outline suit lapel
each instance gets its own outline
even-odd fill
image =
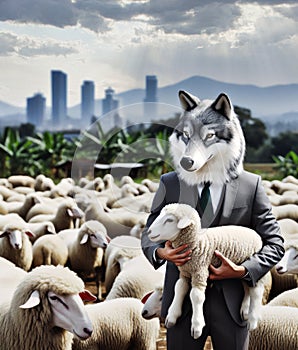
[[[231,181],[232,182],[227,183],[225,193],[225,199],[224,201],[222,214],[220,220],[220,225],[224,225],[225,223],[229,221],[229,218],[232,212],[232,210],[234,206],[235,201],[239,186],[239,178],[236,179]]]

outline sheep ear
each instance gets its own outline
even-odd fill
[[[0,233],[0,238],[2,238],[8,235],[8,232],[7,231],[3,231],[1,232]]]
[[[23,309],[27,309],[32,308],[40,304],[40,296],[38,291],[36,290],[34,290],[31,294],[29,298],[24,304],[19,306],[19,307]]]
[[[26,230],[25,233],[27,235],[30,237],[35,237],[35,235],[32,231],[28,230]]]
[[[92,294],[92,293],[87,290],[83,290],[85,291],[79,293],[80,298],[81,296],[82,301],[93,301],[97,300],[97,297]]]
[[[184,217],[180,219],[177,225],[178,229],[183,229],[189,226],[191,226],[189,225],[193,222],[192,221],[191,219],[187,217]]]
[[[69,217],[73,217],[74,216],[72,211],[69,207],[67,210],[67,213]]]
[[[88,241],[89,235],[86,233],[85,233],[80,242],[81,245],[86,243]]]
[[[149,292],[143,296],[143,299],[142,297],[141,301],[144,305],[146,302],[153,293],[153,291]]]

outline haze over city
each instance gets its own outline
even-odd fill
[[[0,101],[22,107],[26,106],[26,98],[38,92],[42,93],[50,105],[51,97],[50,70],[55,69],[63,70],[68,76],[68,106],[80,103],[80,86],[85,79],[94,81],[96,98],[103,98],[105,89],[109,86],[113,87],[117,93],[134,88],[144,88],[144,77],[148,74],[158,75],[159,86],[165,86],[194,75],[204,76],[225,82],[263,86],[298,83],[298,65],[297,28],[298,6],[296,1],[211,1],[189,0],[185,1],[167,0],[140,1],[121,0],[117,1],[75,0],[44,1],[32,0],[5,0],[0,2],[0,68],[1,72]]]

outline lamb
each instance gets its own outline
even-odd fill
[[[71,269],[83,277],[95,273],[95,277],[97,290],[97,296],[100,301],[102,299],[101,290],[101,282],[104,276],[103,263],[104,252],[110,240],[110,239],[107,235],[106,229],[100,222],[93,220],[85,222],[79,230],[69,230],[61,231],[58,235],[67,244],[68,252],[68,260]],[[71,235],[71,239],[69,243],[67,240],[67,235]]]
[[[298,239],[295,240],[289,240],[285,241],[285,253],[282,259],[277,263],[275,267],[277,272],[280,274],[286,274],[284,273],[294,274],[298,284],[298,276],[295,275],[298,274],[298,263],[297,259],[298,251]]]
[[[144,296],[144,294],[152,290],[157,284],[161,284],[164,279],[164,273],[159,270],[155,270],[143,254],[136,257],[125,262],[121,270],[115,279],[111,288],[111,289],[107,295],[106,300],[116,299],[122,297],[131,297],[135,298],[140,299]]]
[[[26,227],[22,222],[15,222],[4,226],[3,231],[0,235],[0,256],[4,257],[12,262],[17,266],[27,271],[30,269],[32,262],[33,257],[32,250],[32,245],[28,237],[33,235]]]
[[[56,234],[56,232],[55,227],[53,223],[49,221],[44,221],[46,222],[38,223],[27,223],[27,228],[35,235],[29,238],[32,244],[40,237],[49,234]]]
[[[98,304],[90,304],[85,306],[87,312],[93,324],[94,330],[92,336],[84,342],[74,338],[73,350],[95,350],[99,349],[104,350],[126,350],[130,349],[141,350],[155,350],[160,328],[158,319],[147,320],[143,319],[141,315],[142,305],[141,301],[134,298],[121,298],[113,300],[105,301]]]
[[[291,349],[298,349],[298,308],[285,306],[271,306],[267,305],[261,307],[261,318],[256,329],[250,332],[249,341],[249,350],[261,350],[268,349],[272,350]]]
[[[173,203],[165,206],[158,217],[148,229],[148,236],[153,242],[170,240],[175,248],[183,244],[187,244],[192,250],[192,259],[185,264],[179,267],[180,272],[180,276],[175,286],[175,292],[174,299],[169,309],[165,323],[166,327],[172,327],[176,322],[177,318],[181,315],[183,299],[189,288],[189,281],[191,281],[191,287],[190,297],[192,305],[193,313],[191,325],[191,333],[194,339],[199,338],[205,325],[203,313],[203,304],[205,297],[205,291],[209,274],[209,264],[218,265],[218,261],[214,261],[214,252],[217,250],[237,264],[241,263],[250,256],[261,249],[262,245],[261,237],[251,229],[245,227],[233,226],[226,226],[206,229],[202,229],[199,215],[195,209],[186,204]],[[256,328],[259,317],[259,308],[262,302],[263,290],[263,284],[260,279],[256,287],[250,287],[244,282],[245,294],[240,311],[243,318],[247,320],[248,330]]]
[[[35,183],[35,179],[29,176],[25,175],[12,175],[8,177],[8,181],[10,182],[13,187],[24,186],[33,188]]]
[[[122,235],[112,239],[109,244],[106,250],[104,258],[104,262],[106,267],[105,280],[105,287],[107,292],[109,292],[116,277],[120,271],[123,267],[124,263],[133,258],[142,254],[141,242],[138,238],[127,235]]]
[[[275,192],[279,194],[283,194],[286,191],[295,191],[297,194],[298,190],[298,185],[290,182],[284,182],[277,180],[273,180],[271,183],[271,187]]]
[[[66,268],[59,266],[40,266],[28,273],[18,286],[15,291],[10,304],[3,305],[0,309],[0,329],[1,349],[5,350],[12,349],[18,349],[29,350],[33,349],[46,350],[71,350],[73,335],[81,339],[86,339],[90,337],[93,329],[92,324],[88,316],[81,298],[91,295],[85,291],[83,281],[73,272]]]
[[[283,237],[286,239],[290,238],[292,235],[298,233],[298,224],[295,220],[287,218],[286,218],[278,220],[278,221]]]
[[[56,234],[54,235],[46,235],[39,238],[35,241],[32,248],[33,256],[32,267],[36,267],[42,265],[53,265],[57,266],[58,265],[65,266],[68,259],[68,250],[66,245],[62,238]]]
[[[52,179],[42,174],[39,174],[35,179],[34,189],[36,192],[39,191],[43,192],[46,191],[51,191],[55,186],[55,184]]]

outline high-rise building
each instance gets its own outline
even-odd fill
[[[81,117],[83,121],[87,121],[90,122],[92,117],[94,114],[95,91],[94,86],[94,82],[92,81],[84,81],[82,86],[81,87]]]
[[[157,77],[154,75],[147,75],[146,78],[146,95],[144,101],[145,102],[157,102],[157,82],[158,84]]]
[[[109,88],[105,90],[105,97],[102,101],[102,114],[104,115],[114,110],[116,111],[118,109],[119,105],[119,101],[114,99],[114,92],[115,92],[110,86]]]
[[[32,97],[27,98],[27,106],[26,110],[27,118],[27,122],[33,124],[37,127],[41,126],[44,120],[45,113],[46,99],[39,92]]]
[[[51,73],[52,100],[52,120],[55,126],[62,126],[66,118],[67,114],[67,76],[64,72],[60,71],[53,70]]]
[[[157,94],[157,87],[158,83],[157,78],[155,75],[147,75],[146,78],[146,94],[144,100],[144,118],[145,120],[149,120],[153,119],[157,117],[157,104],[156,102],[158,101]]]

